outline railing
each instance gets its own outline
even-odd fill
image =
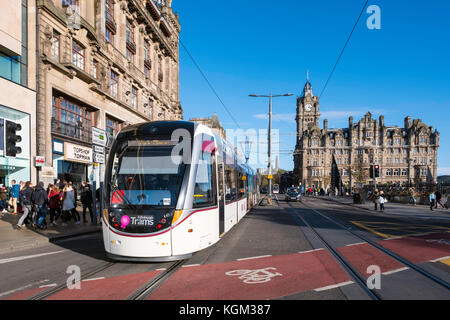
[[[52,118],[51,126],[51,130],[52,134],[56,134],[68,137],[82,141],[88,143],[92,143],[92,132],[90,128],[88,129],[84,128],[79,125],[70,124],[59,121],[54,118]]]

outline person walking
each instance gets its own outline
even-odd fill
[[[378,189],[375,189],[372,195],[371,195],[373,203],[374,203],[374,210],[376,211],[378,210],[378,206],[379,202],[378,202],[380,194],[379,193]]]
[[[76,203],[74,190],[72,186],[72,183],[69,182],[64,189],[63,201],[62,208],[63,214],[66,218],[67,220],[63,222],[62,226],[67,226],[67,221],[68,221],[70,216],[75,220],[75,224],[80,224],[80,217],[77,211],[76,210],[75,205]]]
[[[2,210],[1,214],[7,213],[8,206],[7,201],[8,196],[8,192],[7,188],[3,185],[1,185],[0,190],[0,210]]]
[[[36,226],[41,229],[46,229],[46,225],[47,205],[46,205],[48,197],[47,192],[44,188],[44,184],[43,182],[39,182],[35,189],[33,194],[32,197],[33,204],[35,205],[37,213],[37,219]]]
[[[17,226],[16,224],[16,229],[22,229],[24,224],[25,220],[32,211],[32,207],[33,203],[32,204],[33,187],[32,182],[28,181],[20,192],[20,199],[23,211],[23,215],[22,216],[19,220]]]
[[[435,193],[435,198],[436,198],[435,202],[435,206],[436,210],[438,207],[438,203],[442,208],[446,209],[445,208],[441,201],[442,199],[442,195],[440,191],[438,189]]]
[[[378,197],[377,201],[380,206],[380,211],[383,212],[384,212],[385,208],[385,203],[387,202],[385,196],[384,198],[384,193],[381,191],[379,196]]]
[[[15,215],[17,214],[17,205],[19,196],[20,186],[19,184],[16,184],[16,180],[12,180],[11,182],[10,197],[10,206],[14,207],[13,208],[13,210],[12,214]]]
[[[50,212],[50,224],[54,226],[57,226],[57,221],[59,217],[61,214],[61,192],[60,192],[58,184],[54,184],[56,185],[53,185],[48,195],[48,199]]]
[[[93,211],[92,207],[93,203],[93,198],[92,191],[89,184],[84,182],[82,182],[81,187],[81,201],[83,209],[82,213],[83,215],[83,222],[86,223],[88,222],[86,218],[86,209],[88,209],[90,215],[91,223],[93,223],[94,219]]]
[[[430,210],[433,211],[433,208],[435,204],[436,198],[435,194],[436,193],[432,192],[429,194]]]

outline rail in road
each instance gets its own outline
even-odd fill
[[[310,206],[303,201],[297,207],[288,202],[287,205],[291,209],[291,213],[299,225],[303,225],[307,227],[323,245],[343,268],[354,282],[360,286],[367,294],[371,299],[378,300],[391,298],[391,292],[386,292],[369,284],[367,279],[361,273],[361,271],[340,252],[327,237],[329,237],[323,229],[316,228],[308,221],[311,217],[309,219],[305,217],[304,213],[297,209],[306,209],[309,213],[313,213],[321,218],[325,219],[330,222],[342,232],[352,236],[359,241],[356,245],[363,245],[370,246],[372,249],[365,248],[366,251],[375,250],[379,251],[378,255],[384,255],[380,260],[392,259],[405,267],[396,270],[405,270],[412,269],[416,274],[415,279],[422,277],[421,281],[433,282],[434,286],[442,287],[444,295],[441,298],[450,298],[448,289],[450,289],[449,283],[437,276],[429,272],[394,252],[376,243],[353,231],[347,226],[323,213],[319,210]],[[281,206],[278,197],[275,197],[276,201],[276,205]]]

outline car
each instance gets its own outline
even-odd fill
[[[285,201],[301,201],[301,194],[297,188],[288,188],[285,195]]]

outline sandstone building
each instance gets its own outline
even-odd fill
[[[52,183],[54,178],[72,180],[76,185],[87,179],[99,181],[103,175],[101,165],[106,159],[112,139],[123,126],[140,122],[164,120],[179,120],[183,118],[179,95],[179,38],[180,27],[178,15],[173,12],[170,0],[88,0],[38,0],[38,34],[39,44],[38,79],[39,83],[38,98],[38,142],[37,155],[45,156],[46,162],[41,172],[41,180]],[[98,140],[97,134],[108,138],[103,150],[97,147],[94,151],[103,153],[106,157],[95,157],[93,150],[93,139]],[[93,162],[100,162],[100,167],[93,166]]]
[[[301,185],[330,188],[333,157],[339,171],[343,186],[348,188],[374,184],[369,171],[371,165],[376,164],[380,166],[381,177],[377,179],[377,184],[394,184],[402,186],[420,183],[437,183],[437,156],[439,145],[439,132],[432,127],[425,124],[419,119],[412,119],[408,116],[404,120],[403,127],[386,125],[383,115],[378,119],[374,119],[369,111],[358,123],[350,115],[347,128],[328,128],[328,120],[323,120],[323,128],[319,128],[319,98],[314,96],[311,84],[307,81],[302,94],[297,100],[297,142],[294,157],[294,172]]]

